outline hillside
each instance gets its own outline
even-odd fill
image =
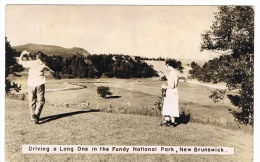
[[[147,64],[152,66],[155,71],[157,71],[160,78],[164,76],[168,76],[169,71],[168,71],[164,61],[145,61]],[[227,84],[223,82],[217,83],[219,84],[207,83],[199,81],[196,79],[188,79],[185,81],[188,83],[190,83],[200,85],[217,89],[223,89],[223,90],[227,88],[226,85]],[[189,66],[187,66],[184,64],[183,74],[187,79],[188,78],[189,74],[189,70],[193,69]]]
[[[90,55],[90,53],[84,49],[82,48],[75,47],[71,48],[65,48],[58,46],[51,45],[47,45],[37,44],[30,43],[28,44],[17,46],[13,46],[13,48],[20,52],[24,50],[26,50],[32,53],[34,53],[40,51],[50,56],[54,55],[67,56],[74,54],[78,54],[86,56]]]
[[[197,63],[199,66],[202,66],[206,63],[204,62],[208,62],[205,60],[191,59],[181,59],[178,61],[181,61],[183,66],[188,66],[188,63],[190,65],[193,61]]]
[[[104,161],[108,162],[121,161],[203,161],[220,161],[239,162],[252,161],[253,153],[253,135],[239,130],[232,130],[206,124],[196,123],[192,122],[187,124],[182,124],[175,128],[169,127],[159,127],[160,118],[147,116],[126,114],[120,114],[99,112],[92,110],[80,110],[73,108],[56,107],[47,103],[43,110],[41,124],[37,125],[30,121],[28,111],[24,109],[27,107],[27,102],[7,99],[6,102],[5,139],[6,161]],[[86,145],[139,146],[222,146],[226,147],[230,146],[235,148],[235,155],[169,155],[157,154],[159,155],[137,154],[75,154],[71,153],[61,154],[22,154],[22,146],[23,144],[40,145]]]
[[[159,76],[161,77],[165,75],[166,76],[167,76],[169,72],[167,68],[167,66],[166,66],[164,61],[145,61],[148,65],[152,65],[153,67],[153,69],[157,71]],[[184,66],[183,73],[187,78],[189,70],[191,70],[191,67],[190,66],[186,66],[184,63]]]

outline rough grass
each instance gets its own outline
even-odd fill
[[[179,125],[175,128],[163,127],[159,126],[161,119],[158,117],[152,117],[139,115],[107,113],[101,112],[94,112],[90,110],[80,110],[73,108],[56,107],[46,104],[43,110],[41,124],[36,125],[30,121],[28,106],[26,101],[22,101],[11,99],[6,99],[6,121],[5,125],[6,161],[62,161],[154,161],[223,161],[246,162],[252,161],[253,153],[253,135],[251,134],[236,130],[227,129],[210,125],[190,122],[186,124]],[[235,155],[122,155],[118,154],[110,155],[99,155],[69,154],[56,155],[38,154],[22,154],[21,149],[23,144],[30,144],[34,145],[38,144],[53,145],[156,145],[160,146],[164,145],[169,146],[226,146],[235,147]]]

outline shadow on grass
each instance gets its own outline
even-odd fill
[[[176,118],[176,122],[179,124],[177,125],[182,124],[188,124],[190,120],[191,116],[189,112],[188,113],[183,110],[182,111],[179,117],[180,118]]]
[[[181,114],[179,118],[176,119],[178,124],[188,124],[190,120],[190,114]]]
[[[109,96],[107,97],[106,98],[106,99],[119,98],[122,96]]]
[[[99,110],[88,110],[86,111],[78,111],[72,112],[61,114],[54,115],[50,116],[45,116],[47,117],[40,118],[40,120],[39,124],[41,124],[55,120],[66,117],[75,115],[80,114],[94,112],[99,112]]]
[[[234,117],[236,122],[238,122],[242,124],[248,125],[252,125],[253,127],[253,119],[252,117],[250,118],[249,112],[242,112],[230,111]]]

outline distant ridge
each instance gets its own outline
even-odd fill
[[[75,47],[71,48],[65,48],[58,46],[52,45],[48,45],[36,44],[31,43],[27,44],[18,46],[14,46],[12,47],[18,51],[19,52],[23,52],[21,51],[26,50],[32,53],[36,53],[36,52],[40,51],[44,53],[49,56],[57,55],[67,57],[65,56],[75,55],[77,54],[82,55],[86,57],[91,54],[89,52],[82,48]]]
[[[152,65],[153,69],[158,72],[158,74],[160,78],[164,76],[168,76],[169,72],[169,71],[164,61],[153,61],[147,60],[145,61],[148,65]],[[187,77],[189,74],[189,70],[193,69],[189,66],[185,65],[183,65],[184,69],[183,70],[183,74]]]

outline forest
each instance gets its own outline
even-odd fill
[[[72,55],[67,57],[57,56],[46,56],[45,60],[47,65],[55,72],[54,77],[59,79],[62,78],[94,78],[107,77],[112,78],[110,77],[121,78],[145,78],[149,77],[158,76],[156,71],[150,66],[146,63],[142,61],[139,57],[131,57],[126,55],[108,54],[110,55],[102,54],[98,54],[100,55],[95,54],[85,57],[81,55],[77,54],[78,55]]]

